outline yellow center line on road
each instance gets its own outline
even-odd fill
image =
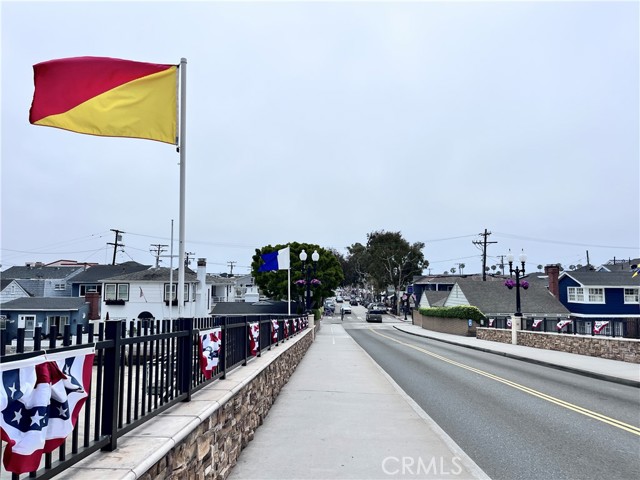
[[[598,413],[579,406],[554,397],[509,380],[461,363],[452,360],[414,345],[410,344],[380,333],[372,328],[368,328],[371,332],[400,344],[421,352],[435,358],[494,380],[539,398],[563,407],[589,417],[629,432],[636,435],[640,436],[640,428]]]

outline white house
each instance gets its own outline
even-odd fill
[[[159,267],[151,267],[150,269],[112,277],[102,280],[102,302],[101,315],[102,319],[125,319],[129,320],[141,318],[170,319],[178,317],[177,293],[178,281],[178,269],[173,270],[172,276],[169,268]],[[198,261],[198,268],[197,273],[185,268],[184,300],[183,317],[200,317],[207,316],[211,310],[212,284],[207,277],[206,270],[206,260],[201,257]]]

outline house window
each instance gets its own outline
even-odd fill
[[[568,301],[571,302],[583,302],[584,298],[584,290],[583,288],[575,287],[568,287]]]
[[[112,301],[116,300],[121,301],[129,301],[129,284],[105,284],[105,292],[104,297],[105,301]]]
[[[99,285],[93,284],[88,284],[86,285],[80,285],[79,292],[79,296],[83,297],[84,296],[88,293],[101,293],[101,289]]]
[[[67,316],[49,316],[48,319],[50,329],[52,326],[56,326],[59,333],[63,330],[65,325],[69,324],[69,317]]]
[[[604,296],[604,289],[602,288],[589,288],[588,291],[588,302],[591,303],[605,303]]]
[[[624,291],[624,303],[627,304],[636,304],[640,303],[640,297],[639,293],[640,289],[636,288],[625,288]]]
[[[54,284],[54,290],[58,291],[62,291],[66,290],[66,284],[64,283],[58,283]]]
[[[166,302],[170,300],[170,299],[176,301],[177,283],[172,284],[172,287],[170,291],[170,284],[166,283],[168,284],[164,284],[164,301]],[[189,301],[189,284],[185,283],[184,286],[184,301]]]

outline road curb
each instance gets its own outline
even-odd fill
[[[526,357],[506,352],[496,351],[488,348],[469,345],[457,342],[411,332],[394,325],[394,328],[404,333],[411,335],[438,341],[475,350],[502,356],[526,362],[540,365],[589,377],[611,382],[633,387],[640,388],[640,381],[630,380],[589,371],[573,367],[569,367]]]

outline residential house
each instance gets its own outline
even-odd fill
[[[36,297],[71,297],[71,279],[85,270],[85,266],[46,266],[41,263],[37,262],[35,263],[29,263],[24,266],[14,266],[9,268],[1,273],[2,279],[9,279],[18,280],[21,286],[32,295]]]
[[[556,281],[559,301],[571,312],[571,316],[576,320],[577,333],[586,334],[593,334],[594,322],[609,322],[598,332],[603,335],[609,335],[640,338],[640,303],[639,299],[640,283],[640,274],[634,277],[630,270],[616,270],[601,269],[597,271],[563,272]]]
[[[20,283],[18,280],[12,279],[8,279],[2,278],[0,281],[0,304],[19,298],[29,297],[32,296]]]
[[[14,299],[0,305],[1,328],[7,330],[8,342],[17,337],[17,328],[25,328],[25,339],[33,338],[35,326],[42,327],[42,335],[48,335],[52,326],[57,326],[59,333],[63,331],[65,325],[70,325],[72,334],[76,332],[77,325],[84,325],[88,322],[89,310],[89,305],[84,298],[60,297],[25,297]]]
[[[620,272],[631,272],[640,265],[640,258],[626,260],[617,260],[614,258],[613,260],[596,268],[597,271]]]
[[[444,303],[449,294],[449,291],[444,291],[424,290],[420,298],[419,305],[417,305],[421,308],[425,308],[438,307],[444,306]]]
[[[152,267],[145,270],[110,277],[101,280],[102,288],[102,318],[130,320],[146,318],[165,319],[178,317],[177,291],[179,271],[163,267]],[[211,284],[208,280],[206,272],[206,259],[198,259],[198,269],[197,273],[185,268],[183,317],[200,317],[208,315],[212,307]]]
[[[507,289],[502,278],[483,281],[481,276],[474,278],[458,278],[455,284],[444,302],[444,307],[463,305],[476,306],[488,320],[487,326],[493,326],[499,328],[507,328],[511,317],[516,312],[516,289]],[[521,312],[523,316],[522,329],[546,331],[554,331],[555,326],[559,320],[569,319],[569,310],[556,298],[549,291],[546,285],[542,285],[538,282],[532,282],[527,289],[520,287],[521,305]],[[532,328],[535,321],[536,327]]]
[[[101,280],[106,279],[113,276],[126,274],[149,269],[151,265],[144,265],[134,261],[130,261],[115,265],[94,265],[86,269],[82,272],[75,276],[70,280],[71,288],[71,296],[78,297],[83,297],[88,293],[97,293],[102,294],[102,285]]]
[[[434,291],[439,292],[449,292],[454,286],[457,280],[461,278],[468,278],[475,277],[478,275],[440,275],[415,276],[412,283],[413,289],[413,293],[419,301],[420,306],[423,306],[423,293],[427,291],[432,292]]]
[[[113,265],[95,265],[91,266],[75,276],[70,280],[72,297],[83,297],[91,304],[90,320],[95,320],[101,318],[101,310],[102,280],[107,279],[113,276],[136,272],[149,269],[150,265],[143,265],[134,261],[130,261],[121,264]]]
[[[211,286],[211,300],[214,304],[222,302],[232,302],[236,301],[236,278],[222,275],[215,275],[207,274],[207,281]]]

